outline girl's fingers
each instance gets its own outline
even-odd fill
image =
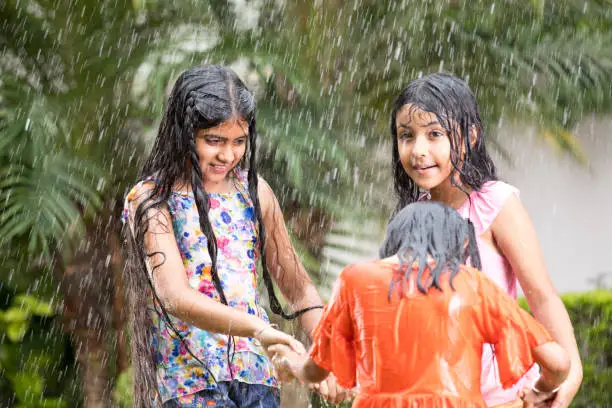
[[[536,406],[546,401],[551,399],[554,395],[554,393],[536,392],[533,389],[525,388],[519,393],[520,398],[526,403],[530,406]]]
[[[295,338],[281,331],[270,328],[261,333],[259,340],[268,354],[279,353],[285,353],[288,351],[293,351],[299,355],[303,355],[307,354],[304,346]],[[284,350],[276,346],[288,347],[288,350]]]
[[[302,343],[299,341],[293,338],[291,338],[292,340],[291,344],[291,348],[297,353],[301,355],[307,354],[306,350]]]
[[[286,355],[289,350],[290,352],[290,349],[284,344],[277,343],[270,346],[267,348],[269,354],[277,354],[282,356]]]
[[[289,335],[285,335],[281,342],[284,346],[288,347],[292,350],[299,354],[304,354],[305,350],[303,345],[297,340]]]
[[[275,345],[270,346],[267,348],[268,354],[272,355],[281,354],[282,354],[282,350],[281,345],[279,345],[275,344]]]
[[[300,354],[305,354],[306,351],[302,343],[290,335],[280,331],[277,331],[278,337],[272,342],[282,344],[287,346],[297,353]]]
[[[328,388],[328,393],[327,400],[332,404],[337,404],[336,400],[338,395],[337,394],[338,390],[336,384],[330,384],[329,382],[325,381]]]
[[[329,390],[326,381],[321,381],[323,382],[319,383],[319,389],[318,391],[321,396],[325,399],[327,400],[329,395]]]

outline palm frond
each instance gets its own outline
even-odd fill
[[[99,177],[98,169],[87,160],[66,156],[57,142],[61,121],[53,115],[53,110],[44,107],[44,98],[32,99],[29,110],[14,109],[6,108],[0,118],[0,139],[4,148],[0,152],[0,192],[4,198],[0,204],[0,242],[3,246],[22,237],[28,237],[27,252],[32,255],[41,253],[49,255],[58,242],[70,247],[83,231],[83,217],[87,211],[99,208],[101,204],[99,193],[91,185],[91,177]]]

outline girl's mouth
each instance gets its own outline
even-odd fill
[[[224,165],[211,165],[212,171],[217,174],[222,174],[228,171],[228,166]]]
[[[438,167],[437,165],[430,165],[428,166],[417,166],[413,167],[416,172],[420,174],[427,174],[429,171]]]

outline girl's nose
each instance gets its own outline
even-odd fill
[[[234,153],[231,147],[231,145],[227,145],[220,149],[218,156],[220,160],[226,162],[231,163],[234,159]]]
[[[428,143],[427,138],[419,135],[415,137],[414,145],[412,151],[413,156],[418,157],[420,157],[425,156],[428,150]]]

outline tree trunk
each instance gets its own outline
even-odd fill
[[[61,287],[64,298],[64,321],[66,329],[70,334],[81,374],[84,408],[106,408],[115,406],[112,399],[112,378],[127,369],[129,364],[124,327],[125,313],[123,302],[123,259],[117,227],[118,221],[102,212],[88,227],[86,235],[61,277]]]
[[[110,354],[107,348],[107,341],[109,325],[109,313],[105,298],[109,295],[105,284],[106,278],[103,268],[92,267],[88,262],[83,263],[73,263],[67,266],[61,283],[64,299],[64,322],[66,329],[69,333],[75,349],[75,356],[81,376],[84,404],[86,408],[112,407],[109,367]]]
[[[120,238],[119,234],[113,234],[108,237],[108,241],[110,254],[110,266],[112,270],[114,280],[113,291],[113,327],[115,335],[115,347],[117,355],[116,366],[118,376],[130,367],[127,338],[125,330],[127,318],[125,308],[125,294],[123,276],[123,272],[125,260],[121,249]]]

